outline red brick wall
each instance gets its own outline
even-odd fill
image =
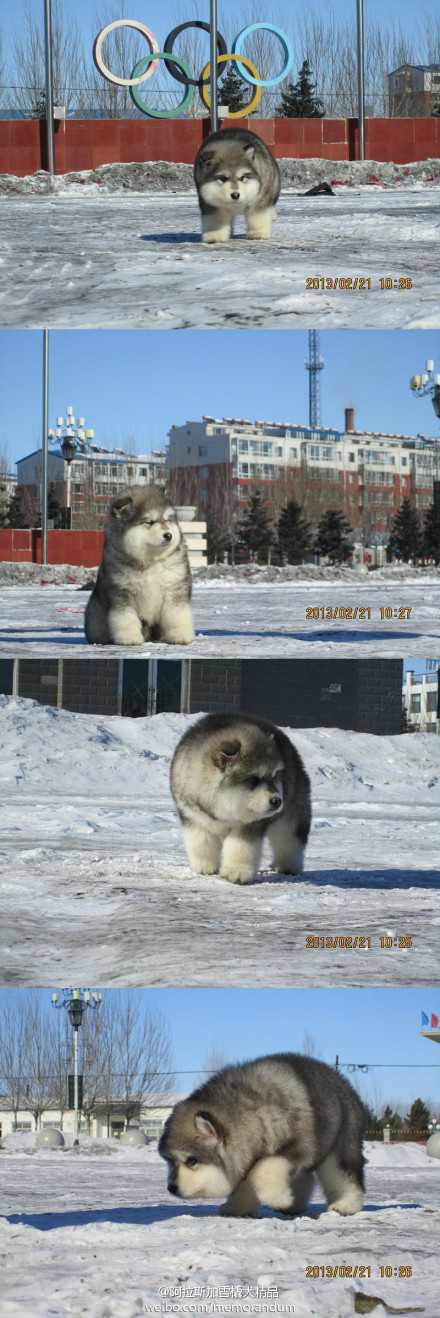
[[[86,567],[93,567],[100,563],[104,539],[104,532],[91,530],[75,531],[49,530],[48,535],[48,563],[79,565]],[[42,535],[40,530],[20,529],[0,529],[0,562],[42,562]]]
[[[95,168],[103,163],[159,160],[192,163],[198,148],[209,129],[209,120],[71,120],[57,123],[55,129],[55,165],[57,174]],[[358,133],[357,118],[340,120],[320,119],[300,119],[240,120],[240,124],[258,133],[278,157],[305,158],[316,157],[338,161],[358,159]],[[382,161],[391,160],[399,164],[440,156],[440,117],[416,119],[366,119],[365,146],[367,159]],[[23,176],[47,167],[45,121],[4,121],[0,122],[0,172]]]

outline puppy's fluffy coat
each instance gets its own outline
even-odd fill
[[[231,238],[235,215],[244,213],[247,225],[247,236],[251,239],[268,239],[271,235],[272,222],[276,217],[275,206],[280,190],[280,178],[278,166],[268,147],[256,134],[241,128],[225,128],[209,136],[198,151],[193,169],[202,217],[202,238],[204,243],[225,242]]]
[[[182,1198],[216,1198],[229,1196],[219,1211],[225,1215],[254,1216],[262,1203],[284,1213],[295,1214],[305,1211],[316,1171],[326,1196],[328,1208],[346,1216],[361,1211],[364,1184],[362,1144],[366,1125],[366,1112],[356,1092],[344,1077],[324,1063],[297,1054],[287,1053],[262,1058],[220,1071],[183,1101],[178,1103],[166,1122],[159,1143],[159,1152],[169,1164],[168,1190]]]
[[[137,645],[149,640],[160,640],[170,643],[189,644],[194,638],[190,601],[192,583],[187,551],[173,506],[162,489],[154,486],[134,487],[122,491],[110,504],[102,560],[96,582],[85,612],[85,630],[88,641],[95,644]]]
[[[273,850],[273,869],[283,873],[300,873],[311,821],[310,784],[300,756],[284,732],[268,721],[250,715],[225,713],[205,716],[187,731],[177,747],[171,766],[171,788],[183,825],[185,845],[191,867],[198,873],[217,873],[234,883],[248,884],[257,874],[263,838],[266,834]]]

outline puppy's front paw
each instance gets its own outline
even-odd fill
[[[178,644],[187,645],[192,643],[196,637],[192,630],[181,629],[179,630],[168,630],[166,634],[163,635],[163,641],[169,644]]]
[[[253,869],[242,867],[227,866],[226,868],[222,867],[220,871],[220,877],[237,884],[247,884],[252,882],[255,877],[255,873]]]
[[[202,235],[202,241],[205,243],[212,243],[227,242],[231,237],[231,230],[225,228],[223,229],[205,231]]]
[[[227,1200],[224,1204],[220,1205],[219,1210],[220,1215],[238,1217],[251,1217],[255,1216],[255,1211],[233,1203]]]

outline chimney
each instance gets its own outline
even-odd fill
[[[346,433],[354,431],[354,408],[345,408],[345,431]]]

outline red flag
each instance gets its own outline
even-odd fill
[[[438,1029],[439,1025],[439,1018],[437,1015],[431,1014],[431,1029]]]

